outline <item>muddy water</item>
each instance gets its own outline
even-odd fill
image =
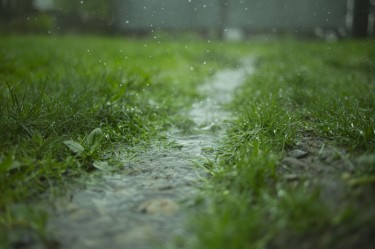
[[[212,129],[216,127],[223,127],[223,122],[231,118],[229,113],[223,111],[222,105],[230,101],[234,90],[243,83],[246,75],[252,73],[252,60],[244,62],[241,68],[220,71],[198,89],[208,97],[204,101],[193,105],[188,115],[195,123],[195,131],[190,134],[184,134],[177,130],[170,131],[167,139],[177,145],[175,149],[152,149],[139,155],[136,159],[126,164],[124,173],[106,174],[82,188],[78,188],[70,192],[65,198],[61,198],[55,205],[49,221],[48,227],[62,248],[109,248],[113,249],[120,248],[144,249],[164,247],[178,235],[184,235],[184,221],[189,206],[193,203],[205,174],[203,170],[196,167],[194,162],[200,161],[210,156],[208,148],[215,148],[224,133],[223,129]]]

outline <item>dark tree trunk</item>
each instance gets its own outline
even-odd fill
[[[369,16],[370,4],[370,0],[354,0],[353,12],[353,16],[352,33],[354,37],[364,37],[368,36],[368,30]]]

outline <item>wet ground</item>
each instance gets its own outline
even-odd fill
[[[75,189],[56,202],[50,216],[48,228],[54,235],[54,239],[60,244],[60,248],[121,248],[143,249],[165,247],[178,235],[186,235],[184,223],[197,194],[205,176],[205,171],[195,164],[213,156],[212,151],[218,144],[225,134],[224,121],[230,119],[231,115],[223,110],[223,104],[228,103],[231,99],[234,90],[243,83],[247,75],[252,73],[252,60],[246,60],[239,68],[225,70],[217,73],[198,89],[208,97],[204,100],[194,104],[188,114],[195,124],[194,131],[189,134],[183,133],[178,130],[171,130],[168,134],[167,140],[177,146],[168,149],[156,148],[140,154],[137,158],[126,164],[124,172],[103,175],[94,181],[90,181],[83,187]],[[221,129],[212,129],[219,126]]]

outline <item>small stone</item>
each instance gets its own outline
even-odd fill
[[[164,185],[166,186],[162,186],[158,187],[158,190],[163,191],[169,190],[174,188],[173,187],[172,185]]]
[[[282,160],[282,164],[283,164],[290,167],[304,168],[308,167],[306,166],[308,165],[303,162],[295,158],[291,157],[286,157]]]
[[[284,176],[287,181],[294,181],[299,179],[299,176],[295,174],[289,174]]]
[[[294,158],[299,159],[304,157],[308,155],[308,152],[306,152],[301,150],[295,149],[297,150],[293,150],[288,152],[288,156]]]
[[[137,210],[140,212],[147,214],[155,215],[156,214],[170,215],[176,212],[179,208],[177,203],[170,199],[160,198],[161,199],[157,199],[149,200],[143,203],[139,206]]]

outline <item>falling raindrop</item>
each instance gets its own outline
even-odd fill
[[[81,4],[85,3],[83,2],[85,1],[80,1]]]

